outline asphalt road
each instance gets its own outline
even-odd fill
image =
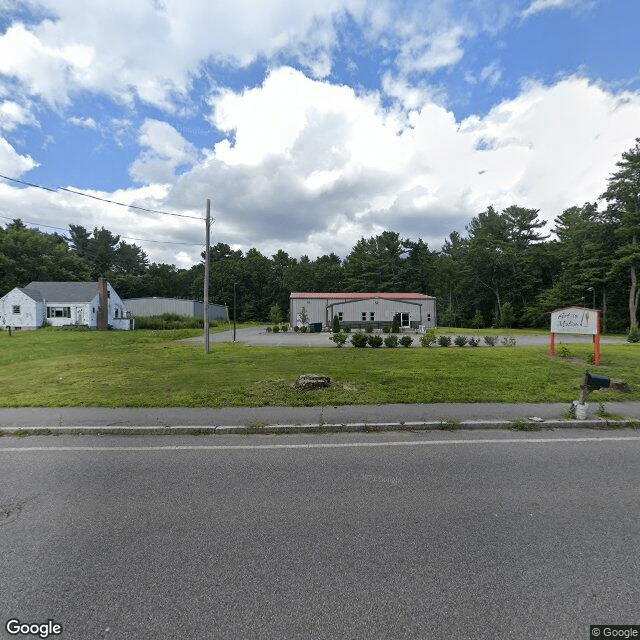
[[[120,639],[406,639],[589,639],[589,624],[640,624],[640,464],[640,436],[634,431],[601,432],[574,430],[567,432],[459,432],[238,437],[70,437],[0,438],[0,638],[12,637],[3,629],[7,620],[61,623],[63,640]]]

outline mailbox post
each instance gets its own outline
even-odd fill
[[[583,383],[581,387],[581,397],[580,402],[584,405],[588,394],[592,391],[610,387],[610,377],[602,375],[592,374],[587,371],[585,371]]]

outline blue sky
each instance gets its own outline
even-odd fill
[[[358,239],[389,229],[439,248],[444,238],[491,204],[499,208],[515,204],[537,209],[550,224],[565,208],[597,199],[618,159],[640,133],[640,59],[637,38],[640,3],[618,0],[313,0],[301,4],[288,0],[139,0],[22,0],[0,0],[0,174],[31,183],[82,190],[102,198],[202,218],[206,198],[211,198],[215,220],[211,239],[245,251],[254,246],[269,256],[282,248],[294,256],[348,252]],[[0,179],[0,224],[17,217],[46,229],[77,224],[106,227],[142,246],[152,260],[187,267],[199,260],[204,234],[201,220],[145,213],[60,192],[54,193]]]

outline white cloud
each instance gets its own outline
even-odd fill
[[[584,6],[588,8],[593,5],[593,0],[532,0],[530,6],[525,10],[521,14],[523,18],[526,18],[537,13],[551,9],[560,9]]]
[[[68,120],[69,123],[75,126],[96,130],[99,128],[98,123],[91,117],[82,118],[80,117],[70,117]]]
[[[0,130],[9,131],[13,131],[17,126],[26,124],[38,126],[37,120],[22,106],[10,100],[0,103]]]
[[[140,129],[139,144],[145,149],[130,168],[130,173],[137,181],[147,184],[159,183],[163,184],[172,182],[175,177],[175,170],[182,165],[192,165],[198,156],[195,148],[169,123],[147,118]]]
[[[0,136],[0,167],[5,175],[16,178],[21,176],[38,165],[29,155],[20,155],[10,143],[5,139]]]

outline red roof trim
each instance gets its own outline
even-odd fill
[[[289,297],[299,299],[299,298],[318,299],[369,299],[376,298],[399,299],[428,299],[432,297],[417,293],[387,293],[383,292],[373,293],[359,293],[337,292],[295,292]]]

